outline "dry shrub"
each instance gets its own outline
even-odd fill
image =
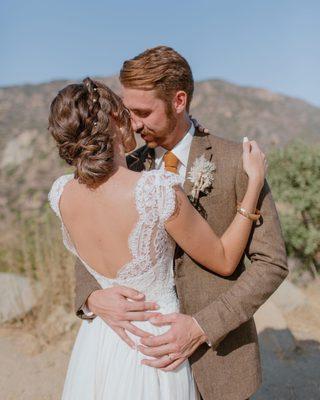
[[[66,315],[73,313],[74,281],[74,258],[65,248],[62,242],[60,223],[48,206],[39,212],[29,217],[20,216],[6,225],[6,240],[1,242],[0,260],[1,270],[26,277],[30,280],[34,294],[37,299],[36,304],[30,311],[11,323],[29,329],[41,335],[41,327],[57,308],[65,310]],[[47,332],[46,337],[54,337]]]

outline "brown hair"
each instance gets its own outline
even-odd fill
[[[114,136],[110,126],[110,116],[124,128],[124,132],[130,132],[130,117],[120,98],[105,85],[100,82],[85,78],[81,84],[70,84],[60,91],[53,101],[50,107],[49,124],[48,129],[56,141],[60,156],[69,164],[75,166],[75,178],[89,187],[95,187],[107,180],[113,171],[113,158],[114,154],[113,143]],[[130,138],[124,137],[123,142]]]
[[[120,72],[120,82],[125,87],[146,90],[156,90],[159,97],[169,105],[175,92],[182,90],[187,93],[187,110],[188,112],[192,98],[194,89],[194,82],[191,69],[187,61],[177,52],[170,47],[162,46],[158,46],[147,50],[132,59],[125,61]]]

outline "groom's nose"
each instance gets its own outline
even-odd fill
[[[144,125],[143,125],[142,121],[138,119],[133,117],[131,121],[132,121],[132,127],[135,132],[138,132],[142,130]]]

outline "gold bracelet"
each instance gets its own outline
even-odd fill
[[[260,211],[256,209],[255,212],[256,213],[250,213],[242,207],[241,206],[239,203],[237,206],[237,212],[244,216],[245,217],[253,221],[258,221],[261,215]]]

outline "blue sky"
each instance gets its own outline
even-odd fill
[[[167,0],[157,1],[147,0],[99,1],[67,0],[43,1],[0,0],[0,86],[24,83],[34,83],[63,78],[78,79],[88,75],[109,76],[118,72],[124,60],[137,54],[146,48],[161,44],[172,46],[187,58],[193,70],[195,79],[222,78],[238,84],[260,87],[301,98],[320,106],[320,1],[272,0],[225,1],[205,0],[181,1]]]

